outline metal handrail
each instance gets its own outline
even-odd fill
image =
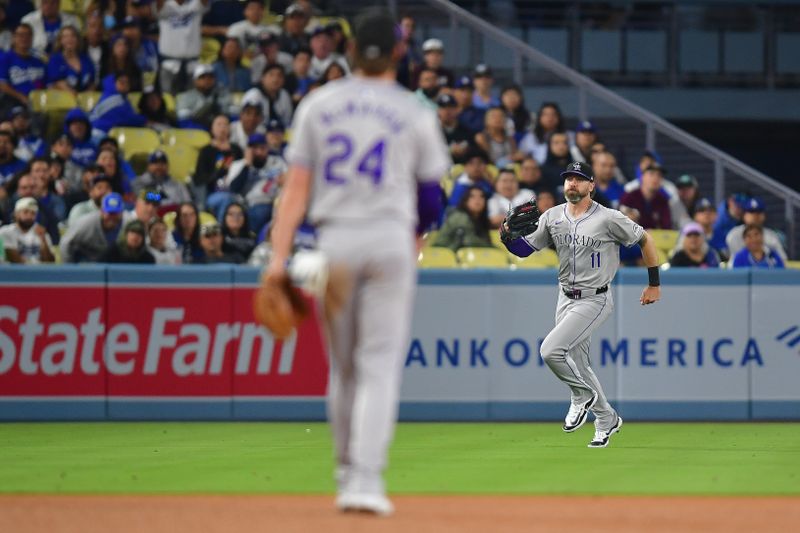
[[[780,183],[761,172],[674,125],[634,103],[629,101],[585,76],[535,49],[520,39],[509,34],[463,9],[447,0],[425,0],[428,4],[445,12],[451,17],[451,29],[455,20],[464,25],[481,32],[499,43],[512,49],[515,54],[515,71],[521,62],[517,56],[523,56],[540,67],[578,87],[579,97],[582,101],[580,108],[581,120],[586,119],[585,93],[589,93],[593,96],[628,115],[644,123],[647,128],[648,145],[654,142],[654,134],[656,130],[693,151],[701,154],[714,162],[717,183],[715,189],[718,202],[722,199],[724,187],[718,181],[722,179],[725,168],[777,195],[784,197],[788,206],[800,207],[800,193]],[[521,73],[517,72],[514,77],[519,77]]]

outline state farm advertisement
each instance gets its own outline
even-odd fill
[[[0,397],[88,396],[133,397],[261,397],[324,396],[328,370],[318,318],[307,320],[292,337],[283,342],[277,341],[262,327],[254,323],[251,308],[252,288],[210,287],[98,287],[3,287],[0,302]]]

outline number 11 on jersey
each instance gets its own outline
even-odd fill
[[[600,252],[592,252],[591,255],[591,268],[600,268]]]

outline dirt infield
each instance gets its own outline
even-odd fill
[[[687,497],[467,496],[395,496],[397,513],[390,518],[335,513],[332,496],[203,496],[0,496],[0,531],[7,533],[207,533],[274,532],[287,533],[317,531],[329,533],[366,531],[379,533],[478,532],[582,531],[605,532],[771,532],[792,530],[800,520],[800,497]]]

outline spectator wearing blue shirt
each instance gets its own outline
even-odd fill
[[[473,135],[483,130],[484,126],[484,121],[485,109],[480,109],[473,105],[473,94],[474,86],[472,80],[469,76],[462,76],[455,80],[453,94],[459,108],[458,122]]]
[[[478,64],[475,68],[473,74],[473,82],[475,89],[472,100],[472,104],[477,108],[486,110],[496,107],[500,107],[501,103],[497,96],[493,94],[493,75],[492,70],[487,64]]]
[[[91,141],[91,125],[87,114],[81,108],[77,107],[69,111],[65,117],[64,128],[64,132],[69,138],[72,143],[73,147],[71,159],[75,164],[82,168],[86,168],[95,162],[97,155],[97,150],[95,146]]]
[[[88,55],[83,51],[80,36],[75,28],[67,26],[60,30],[54,46],[54,52],[50,57],[47,67],[47,82],[49,87],[69,91],[73,93],[94,90],[96,74],[94,65]]]
[[[142,74],[142,84],[144,90],[155,85],[157,75],[159,66],[158,49],[157,45],[153,40],[143,38],[142,25],[140,18],[131,16],[127,16],[120,25],[122,29],[122,36],[126,39],[129,44],[132,56],[135,62]]]
[[[15,139],[11,132],[0,130],[0,190],[0,201],[6,196],[9,191],[8,186],[15,174],[25,168],[25,163],[14,155],[15,144]]]
[[[14,31],[12,50],[5,54],[0,60],[0,116],[5,116],[11,108],[17,105],[28,106],[29,102],[28,96],[32,90],[45,88],[46,68],[44,63],[32,53],[31,45],[33,37],[33,32],[29,24],[20,24]]]
[[[105,137],[108,131],[115,127],[143,127],[147,121],[135,111],[127,97],[130,87],[129,77],[124,73],[117,76],[109,75],[103,79],[103,93],[99,101],[88,117],[93,129],[92,137],[99,140]]]
[[[609,201],[612,207],[616,209],[619,205],[619,201],[625,193],[624,187],[616,180],[617,168],[616,157],[608,151],[593,153],[591,160],[595,176],[596,189],[604,195]]]
[[[732,260],[732,268],[745,268],[749,267],[764,268],[784,268],[784,263],[779,254],[764,245],[764,237],[762,227],[755,225],[747,225],[744,230],[743,236],[745,243],[745,248],[736,253]]]
[[[250,89],[252,85],[251,80],[250,71],[242,66],[241,62],[243,54],[241,44],[237,38],[227,38],[220,51],[218,59],[213,64],[213,70],[216,80],[217,85],[222,85],[230,92],[244,92]]]
[[[726,241],[726,238],[731,229],[741,224],[744,212],[744,205],[747,200],[747,195],[742,193],[736,193],[731,195],[720,203],[717,208],[717,219],[714,225],[713,234],[710,240],[710,245],[721,253],[724,261],[729,257]]]
[[[16,106],[11,109],[8,118],[12,124],[17,141],[16,148],[14,152],[15,156],[24,161],[29,161],[34,157],[46,155],[48,147],[46,142],[41,136],[34,134],[31,128],[31,124],[30,115],[26,107]]]
[[[477,147],[472,147],[465,156],[464,173],[456,179],[455,184],[448,202],[448,207],[454,207],[458,206],[462,196],[470,187],[477,186],[483,190],[487,198],[491,197],[494,191],[492,182],[487,172],[486,167],[489,162],[488,156],[484,151]]]

